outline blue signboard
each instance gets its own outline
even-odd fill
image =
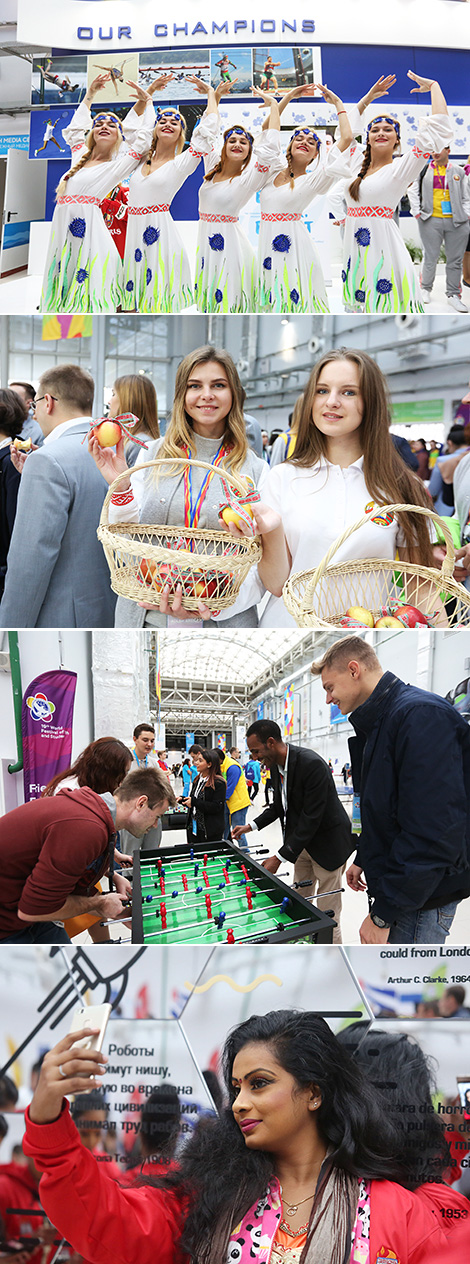
[[[4,156],[8,154],[9,149],[29,150],[29,138],[28,134],[21,135],[17,135],[0,135],[0,156]]]
[[[348,721],[348,717],[345,715],[343,715],[339,708],[336,704],[330,703],[330,724],[335,724]]]

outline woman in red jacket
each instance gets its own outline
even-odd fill
[[[406,1187],[398,1132],[385,1115],[384,1100],[368,1083],[322,1019],[314,1014],[286,1010],[248,1019],[227,1038],[222,1064],[231,1104],[220,1119],[197,1129],[181,1154],[179,1170],[140,1188],[122,1189],[106,1179],[79,1142],[62,1095],[82,1091],[85,1078],[105,1072],[105,1056],[74,1047],[77,1037],[68,1035],[44,1059],[39,1083],[31,1104],[24,1147],[44,1174],[40,1189],[42,1203],[55,1227],[94,1264],[156,1264],[177,1264],[189,1258],[201,1264],[245,1264],[300,1260],[308,1264],[399,1264],[426,1264],[429,1251],[446,1243],[435,1212]]]

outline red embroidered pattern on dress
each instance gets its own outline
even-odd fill
[[[265,166],[260,164],[258,160],[255,163],[255,169],[259,170],[261,173],[265,173],[269,171],[269,166]]]
[[[199,151],[196,149],[191,145],[189,147],[189,153],[194,156],[198,156],[196,157],[201,158],[204,156],[203,152]]]
[[[63,195],[57,198],[57,203],[60,204],[64,203],[67,204],[93,204],[100,205],[100,199],[90,195],[82,194],[84,195]]]
[[[136,159],[140,161],[142,157],[142,153],[140,153],[134,150],[129,148],[128,152],[129,156]]]
[[[83,148],[85,144],[85,142],[79,142],[76,144],[71,146],[71,151],[72,153],[78,150]]]
[[[301,220],[302,216],[301,213],[267,213],[261,212],[261,220],[268,221],[296,221]]]
[[[199,218],[203,221],[212,223],[225,222],[235,223],[238,222],[238,217],[231,216],[227,215],[221,215],[200,213],[200,217]]]
[[[134,498],[133,491],[130,489],[124,492],[114,492],[111,498],[111,503],[114,505],[118,505],[120,506],[128,504],[132,502]]]
[[[431,156],[430,152],[426,152],[421,149],[416,143],[413,147],[411,152],[418,158],[429,159]]]
[[[168,212],[170,208],[170,204],[163,204],[161,205],[156,205],[145,207],[140,207],[128,206],[128,213],[131,215],[143,215],[150,214],[153,212]]]
[[[351,217],[374,217],[393,218],[394,213],[393,208],[387,207],[365,207],[358,206],[354,207],[349,207],[346,214]]]

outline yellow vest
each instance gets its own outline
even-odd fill
[[[231,814],[250,805],[251,801],[248,792],[245,776],[242,769],[241,774],[239,779],[231,796],[226,801]],[[227,754],[221,766],[221,771],[226,780],[226,773],[228,768],[233,765],[240,767],[238,763],[230,757]]]

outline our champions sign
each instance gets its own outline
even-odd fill
[[[54,776],[68,768],[71,763],[73,710],[77,676],[75,672],[62,670],[43,673],[32,681],[25,693],[22,706],[23,769],[25,802],[40,796],[45,786]]]
[[[328,5],[302,0],[293,8],[282,0],[276,0],[259,6],[259,16],[253,16],[253,8],[246,1],[215,4],[205,0],[182,0],[171,9],[155,0],[47,0],[40,6],[36,0],[18,0],[18,39],[30,44],[37,40],[38,48],[48,45],[65,50],[118,49],[144,49],[193,46],[260,44],[306,43],[337,43],[340,31],[342,43],[385,45],[405,44],[428,47],[470,48],[470,7],[451,0],[394,0],[392,23],[389,5],[378,6],[375,0],[331,0]]]

